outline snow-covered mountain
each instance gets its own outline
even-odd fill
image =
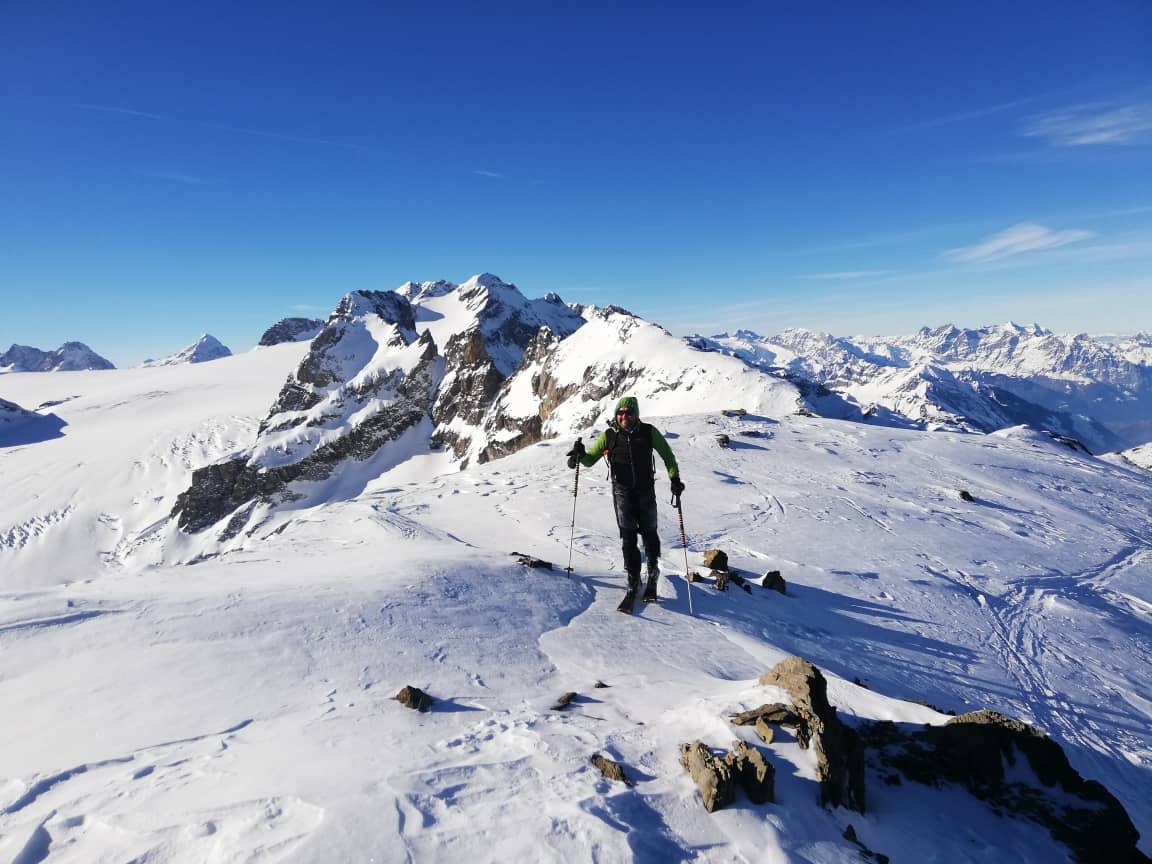
[[[208,362],[233,355],[231,350],[210,334],[204,334],[198,339],[178,352],[160,359],[151,359],[144,361],[141,365],[145,367],[166,366]]]
[[[1008,324],[972,330],[949,325],[933,329],[925,328],[908,337],[843,338],[794,328],[769,338],[747,331],[689,340],[698,347],[730,353],[759,368],[779,370],[800,384],[825,388],[840,395],[857,408],[860,418],[899,419],[924,427],[986,432],[1022,423],[1043,427],[1080,440],[1097,454],[1152,440],[1152,366],[1145,362],[1147,345],[1140,337],[1116,341],[1096,340],[1086,335],[1060,335],[1035,325]]]
[[[260,338],[258,345],[267,347],[288,342],[309,341],[317,335],[325,326],[325,320],[299,317],[291,317],[282,319],[267,329]]]
[[[574,429],[587,431],[610,418],[610,408],[625,390],[641,399],[644,413],[665,414],[688,410],[720,410],[733,398],[753,412],[790,413],[803,404],[794,386],[728,357],[697,351],[660,328],[621,309],[570,308],[554,295],[529,301],[514,286],[483,273],[459,285],[447,282],[407,283],[395,292],[354,292],[344,297],[262,422],[255,445],[223,462],[199,469],[173,509],[183,529],[196,533],[216,524],[221,540],[251,534],[279,507],[295,508],[332,497],[334,486],[353,496],[363,488],[363,480],[409,460],[431,458],[444,468],[485,462]]]
[[[0,860],[24,862],[209,861],[618,861],[911,862],[1147,861],[1152,835],[1152,705],[1150,475],[1100,460],[1024,426],[981,436],[884,427],[793,414],[793,387],[730,357],[699,352],[620,310],[585,310],[582,325],[562,341],[539,335],[497,393],[513,411],[518,388],[555,379],[558,402],[546,420],[559,434],[483,464],[425,450],[389,468],[391,440],[367,460],[344,459],[327,480],[292,482],[302,499],[230,540],[181,531],[167,513],[198,469],[257,454],[274,471],[284,442],[308,459],[352,431],[360,412],[403,416],[391,387],[413,389],[426,335],[413,302],[388,292],[342,300],[325,350],[291,342],[204,364],[53,376],[5,375],[0,392],[15,404],[48,406],[67,424],[62,436],[1,450],[0,541]],[[582,472],[577,497],[562,453],[600,403],[596,383],[632,357],[674,386],[639,392],[642,408],[668,435],[687,484],[682,515],[660,501],[661,602],[627,619],[615,610],[624,586],[612,502],[601,470]],[[768,742],[732,715],[797,698],[762,675],[792,654],[822,668],[843,739],[859,740],[865,811],[822,804],[824,739],[804,747],[810,727],[772,725]],[[761,756],[775,786],[770,804],[744,794],[710,814],[681,759],[681,746],[697,740],[717,754],[739,743]],[[749,585],[720,591],[700,556],[718,546]],[[268,406],[287,379],[301,386],[278,419],[304,422],[273,431]],[[392,698],[408,684],[433,697],[427,712],[411,711]],[[619,763],[632,785],[607,779],[589,760],[595,753]],[[1037,727],[1013,731],[987,714],[949,717],[987,707]],[[512,550],[556,562],[554,570],[523,568]],[[788,581],[784,595],[755,584],[772,570]],[[703,360],[691,391],[677,365]],[[932,743],[979,727],[952,751]],[[749,408],[743,417],[727,417],[710,406]],[[704,574],[689,587],[685,568]]]
[[[67,342],[53,351],[44,351],[37,348],[13,344],[8,351],[0,353],[0,372],[35,372],[58,371],[104,370],[115,369],[114,365],[81,342]]]

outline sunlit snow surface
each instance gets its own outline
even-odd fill
[[[357,497],[286,512],[231,553],[179,564],[205,552],[163,518],[195,468],[245,448],[307,344],[287,344],[197,366],[3,377],[0,398],[59,416],[63,436],[0,449],[0,706],[0,861],[40,862],[369,861],[861,861],[841,832],[851,822],[864,844],[898,862],[1065,861],[1065,853],[1041,827],[997,817],[965,793],[869,780],[869,815],[819,809],[813,759],[785,731],[768,750],[777,770],[777,804],[706,812],[677,760],[679,743],[697,738],[724,748],[750,732],[728,725],[726,714],[783,697],[755,679],[783,656],[801,653],[829,673],[831,699],[845,715],[917,724],[947,719],[910,699],[960,711],[987,706],[1034,723],[1058,739],[1081,774],[1102,781],[1125,805],[1152,852],[1152,627],[1150,474],[1085,456],[1023,428],[986,436],[894,430],[805,417],[648,416],[665,432],[682,466],[690,567],[707,547],[723,548],[747,575],[781,569],[790,593],[693,590],[690,618],[678,524],[661,488],[661,534],[665,544],[663,602],[628,619],[615,611],[624,583],[603,467],[581,471],[571,578],[566,577],[574,483],[561,455],[581,430],[469,471],[436,476],[446,461],[424,454],[371,481]],[[632,789],[603,780],[587,760],[596,751],[621,761],[638,784]],[[406,683],[424,687],[438,702],[427,715],[406,710],[390,698]],[[515,564],[512,550],[555,561],[555,571],[528,570]],[[566,712],[551,709],[564,691],[582,694]]]

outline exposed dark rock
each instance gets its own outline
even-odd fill
[[[798,716],[787,706],[782,703],[763,704],[757,708],[735,714],[730,716],[730,722],[734,725],[751,725],[762,719],[770,723],[795,726],[799,721]]]
[[[325,323],[323,319],[314,319],[299,317],[290,317],[282,319],[267,329],[261,337],[258,344],[266,347],[289,342],[297,342],[313,339],[324,327]]]
[[[510,554],[519,559],[518,563],[523,566],[535,569],[553,569],[553,563],[527,555],[523,553],[514,552]]]
[[[405,706],[418,711],[425,712],[430,708],[434,701],[427,693],[416,687],[410,685],[404,687],[394,698]]]
[[[457,419],[471,426],[480,424],[497,394],[504,379],[491,357],[484,337],[477,328],[453,335],[445,348],[446,369],[432,413],[433,421],[442,427]],[[457,457],[462,457],[467,451],[471,437],[462,437],[451,431],[440,432],[438,439],[451,448]]]
[[[728,570],[728,557],[726,553],[718,549],[710,549],[705,551],[703,558],[703,565],[714,570]]]
[[[777,591],[782,594],[786,594],[786,583],[779,570],[771,570],[766,573],[761,583],[764,588]]]
[[[906,733],[888,721],[865,725],[859,730],[869,750],[875,751],[883,765],[896,769],[906,778],[933,787],[948,783],[961,785],[998,811],[1027,818],[1047,827],[1054,837],[1068,846],[1077,862],[1084,864],[1111,864],[1115,862],[1148,862],[1148,858],[1135,847],[1140,837],[1122,805],[1098,781],[1086,780],[1072,768],[1059,744],[1035,728],[986,709],[957,716],[942,726],[929,725]],[[1005,766],[1015,766],[1022,755],[1038,783],[1026,782],[1018,769],[1009,780]]]
[[[877,853],[872,851],[858,839],[853,825],[849,824],[845,829],[842,835],[845,839],[859,847],[862,856],[868,860],[873,860],[880,864],[887,864],[890,860],[888,856],[881,853]]]
[[[959,496],[962,500],[966,502],[973,503],[975,500],[971,493],[966,490],[959,490]]]
[[[755,747],[750,746],[742,741],[734,741],[732,750],[725,756],[724,761],[732,775],[751,801],[756,804],[770,803],[774,801],[774,784],[775,768],[765,760],[763,754]]]
[[[432,367],[436,357],[435,345],[426,333],[420,340],[425,346],[415,367],[397,386],[395,399],[385,408],[362,422],[344,435],[318,447],[307,457],[286,465],[265,469],[239,458],[203,467],[194,471],[190,487],[178,496],[172,511],[181,529],[193,533],[206,529],[242,505],[256,499],[268,501],[276,494],[286,494],[287,485],[297,480],[318,481],[326,479],[346,459],[367,460],[386,443],[395,439],[427,416],[434,387]],[[390,379],[380,379],[375,386],[386,387],[395,383]],[[323,339],[330,330],[325,330],[317,340]]]
[[[735,409],[722,409],[722,415],[728,417],[744,417],[747,413],[746,409],[740,408]]]
[[[699,741],[681,744],[680,764],[690,773],[700,792],[702,803],[707,811],[712,812],[734,801],[735,797],[735,782],[728,764],[715,756],[709,748]]]
[[[726,434],[721,433],[715,435],[714,438],[718,445],[723,448],[728,448],[730,445],[730,437]]]
[[[573,691],[562,694],[555,704],[552,710],[563,710],[569,706],[579,695]]]
[[[623,768],[620,764],[597,753],[592,756],[590,760],[593,765],[597,768],[606,779],[616,782],[621,782],[628,786],[633,786],[634,784],[627,776]]]
[[[759,678],[759,684],[779,686],[789,693],[798,717],[802,720],[817,758],[817,778],[820,785],[822,803],[826,806],[844,806],[862,813],[865,809],[864,756],[862,741],[856,731],[842,723],[827,698],[826,680],[820,671],[809,662],[793,655]],[[801,728],[797,727],[797,738],[801,739]]]
[[[718,570],[714,570],[710,573],[714,581],[714,587],[719,591],[726,591],[728,585],[730,574],[727,570],[722,571]]]

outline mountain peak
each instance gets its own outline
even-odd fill
[[[205,333],[194,342],[176,353],[157,360],[147,360],[141,365],[150,367],[171,366],[206,362],[233,355],[231,350],[210,334]]]
[[[107,370],[116,368],[112,363],[96,353],[83,342],[69,341],[54,351],[46,352],[34,347],[13,344],[7,352],[0,353],[0,371],[19,372]]]

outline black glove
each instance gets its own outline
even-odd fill
[[[577,439],[571,450],[566,454],[568,458],[567,464],[570,469],[575,469],[586,452],[582,440]]]
[[[685,486],[678,476],[671,478],[670,484],[671,488],[671,492],[674,497],[678,497],[683,493]]]

